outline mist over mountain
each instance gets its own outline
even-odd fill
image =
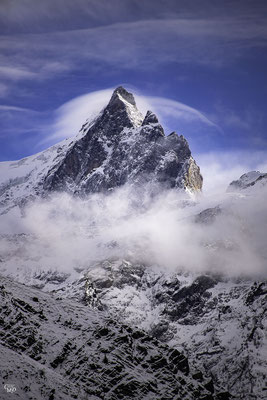
[[[97,340],[108,360],[112,356],[112,366],[109,372],[103,369],[105,357],[94,368],[87,359],[82,360],[75,354],[73,366],[69,360],[75,349],[66,343],[56,348],[57,357],[52,361],[53,347],[49,348],[48,357],[39,345],[51,339],[46,332],[41,339],[39,330],[32,326],[34,340],[29,339],[27,345],[20,343],[20,336],[16,331],[18,309],[22,307],[22,316],[31,327],[34,322],[31,299],[25,299],[23,287],[3,277],[3,291],[12,288],[12,296],[17,299],[14,308],[3,310],[6,316],[2,322],[3,352],[20,352],[20,358],[28,357],[40,364],[30,363],[27,367],[29,375],[44,364],[47,376],[46,385],[51,381],[51,368],[56,370],[62,379],[69,375],[74,382],[76,378],[71,372],[78,364],[95,370],[93,379],[98,382],[99,374],[114,373],[116,379],[106,387],[98,383],[90,394],[94,399],[114,399],[125,398],[152,399],[160,395],[175,399],[228,399],[232,396],[242,399],[263,399],[266,339],[264,332],[266,324],[266,273],[267,173],[252,171],[229,183],[229,187],[214,197],[201,192],[203,178],[186,139],[174,132],[166,135],[155,114],[149,110],[144,117],[137,108],[134,96],[122,87],[117,87],[108,104],[95,119],[86,121],[77,136],[66,140],[42,152],[18,161],[0,163],[0,271],[2,275],[40,290],[51,292],[61,301],[68,299],[74,312],[86,314],[87,307],[90,323],[106,326],[101,313],[105,312],[116,324],[106,333],[93,334],[94,347]],[[191,391],[189,379],[186,391],[170,392],[171,388],[152,387],[148,385],[158,367],[162,375],[159,379],[179,380],[175,367],[171,376],[166,373],[171,358],[165,345],[179,352],[174,365],[183,365],[179,371],[200,383],[200,388]],[[121,340],[131,344],[135,334],[132,329],[143,330],[136,336],[147,337],[139,346],[149,359],[155,358],[152,370],[147,360],[142,359],[142,371],[135,373],[137,353],[125,345],[125,355],[114,353],[114,346],[121,347]],[[53,330],[55,299],[48,294],[33,292],[34,297],[40,297],[48,303],[49,323]],[[84,324],[79,320],[71,323],[66,334],[69,341],[76,340],[74,331]],[[114,369],[118,363],[124,366],[129,356],[133,358],[125,376]],[[127,324],[128,333],[121,337],[117,331],[117,324]],[[41,400],[43,383],[41,378],[34,389]],[[84,383],[77,382],[84,398],[89,398]],[[27,390],[21,387],[17,392],[20,399],[25,399]],[[150,378],[144,383],[138,374],[150,374]],[[180,358],[180,353],[189,358],[189,364]],[[19,386],[20,376],[16,371],[16,385]],[[8,325],[6,321],[9,315],[15,315]],[[62,303],[63,310],[68,309],[69,303]],[[30,351],[31,346],[39,346],[39,350]],[[5,372],[12,377],[8,371],[9,365],[4,365]],[[59,323],[56,329],[65,330]],[[69,393],[70,398],[75,398],[75,393]],[[153,346],[143,343],[153,341]]]

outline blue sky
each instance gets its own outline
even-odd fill
[[[174,130],[184,135],[188,140],[194,156],[201,158],[205,155],[218,155],[226,162],[226,154],[237,154],[239,159],[249,158],[251,168],[265,161],[267,146],[267,112],[267,5],[266,1],[234,0],[230,1],[208,0],[146,0],[1,0],[0,8],[0,161],[18,159],[40,151],[66,137],[76,134],[85,117],[92,115],[107,102],[112,89],[121,84],[135,93],[142,110],[149,106],[158,114],[167,134]]]

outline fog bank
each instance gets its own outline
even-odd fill
[[[161,192],[152,199],[148,196],[141,196],[128,186],[124,186],[107,195],[95,194],[83,199],[75,198],[67,194],[56,194],[47,200],[36,201],[27,207],[24,218],[20,221],[21,227],[28,235],[15,238],[2,237],[0,244],[2,264],[10,271],[20,268],[30,271],[55,270],[70,273],[75,269],[86,269],[103,260],[118,258],[146,264],[151,267],[156,266],[164,271],[172,273],[183,271],[202,273],[212,272],[230,276],[243,276],[256,277],[266,275],[266,240],[267,210],[266,206],[267,188],[262,188],[260,192],[247,196],[225,193],[215,197],[202,195],[195,202],[173,190]],[[215,219],[206,220],[202,218],[197,223],[195,217],[200,211],[219,204],[220,208]]]

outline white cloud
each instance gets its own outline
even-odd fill
[[[87,120],[91,120],[98,115],[102,108],[106,106],[111,97],[114,88],[111,88],[89,93],[75,98],[64,104],[56,110],[56,120],[54,124],[50,129],[52,135],[47,137],[44,141],[48,141],[70,137],[71,137],[77,134],[83,123]],[[145,115],[146,111],[150,110],[156,113],[163,124],[170,116],[177,120],[177,126],[179,126],[179,122],[183,121],[187,123],[196,122],[217,128],[218,127],[201,112],[191,107],[180,102],[161,97],[146,96],[137,91],[138,94],[134,94],[138,109]]]
[[[33,235],[28,239],[24,238],[22,244],[9,245],[3,238],[0,242],[1,258],[5,259],[2,265],[7,271],[16,273],[17,263],[13,263],[20,246],[20,269],[56,269],[71,273],[75,267],[90,268],[96,262],[112,258],[128,259],[144,263],[150,266],[155,264],[165,271],[175,272],[181,270],[200,273],[213,272],[233,276],[248,275],[256,278],[259,274],[266,275],[266,256],[265,233],[267,217],[265,197],[266,188],[255,196],[226,198],[224,192],[212,200],[204,196],[196,206],[179,208],[180,195],[175,191],[160,191],[159,197],[141,199],[140,194],[126,186],[113,191],[110,195],[96,194],[82,199],[74,198],[66,194],[56,194],[48,200],[41,200],[31,204],[25,211],[27,216],[21,221],[20,229]],[[213,225],[196,224],[192,217],[209,205],[217,205],[218,200],[227,208],[227,212],[217,218]]]
[[[112,94],[113,89],[106,89],[98,91],[92,92],[75,98],[69,101],[58,108],[55,112],[56,118],[55,116],[56,121],[55,122],[50,129],[52,131],[52,135],[44,139],[46,141],[63,139],[65,138],[75,136],[78,132],[86,120],[91,120],[96,117],[103,107],[106,106]]]

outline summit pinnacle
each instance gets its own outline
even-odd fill
[[[154,124],[159,123],[157,116],[151,111],[147,111],[147,113],[143,122],[142,125],[146,125],[154,123]]]
[[[116,102],[121,101],[121,102],[126,101],[136,107],[136,103],[134,97],[134,96],[121,86],[119,86],[119,87],[115,89],[111,98],[109,104],[110,105]]]

